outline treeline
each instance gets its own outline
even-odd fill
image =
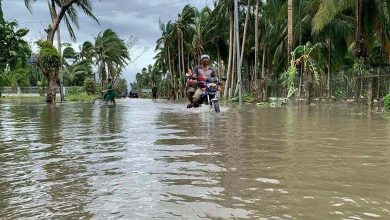
[[[80,48],[73,48],[68,44],[61,43],[61,37],[59,33],[60,23],[64,23],[69,34],[72,39],[76,40],[75,29],[79,29],[79,13],[83,13],[95,22],[100,23],[93,13],[93,0],[51,1],[48,5],[48,11],[51,17],[51,21],[47,28],[45,28],[46,38],[38,42],[31,42],[39,44],[39,52],[36,54],[32,54],[30,45],[22,38],[28,34],[28,29],[17,29],[17,21],[5,21],[3,18],[2,1],[0,0],[0,93],[2,86],[19,86],[38,85],[47,87],[46,102],[51,103],[55,102],[56,96],[57,86],[85,86],[85,90],[90,93],[94,93],[102,89],[107,78],[111,77],[117,85],[117,94],[119,95],[127,89],[126,81],[120,77],[124,69],[130,62],[130,51],[136,42],[134,38],[127,39],[122,39],[113,31],[109,29],[104,31],[95,37],[95,42],[84,42]],[[33,5],[37,2],[34,0],[24,0],[26,7],[26,13],[33,13]],[[54,44],[55,38],[57,41],[57,49]]]
[[[367,96],[366,88],[376,88],[374,96],[379,98],[388,93],[390,72],[386,67],[390,61],[390,0],[377,1],[373,0],[287,0],[246,0],[239,1],[239,24],[241,48],[237,51],[234,32],[234,0],[216,0],[213,9],[206,7],[200,10],[189,5],[185,6],[175,21],[160,22],[161,36],[157,41],[155,63],[137,74],[137,79],[132,85],[133,89],[150,88],[153,84],[161,88],[168,97],[179,98],[184,96],[185,73],[196,64],[202,52],[210,54],[218,71],[219,76],[226,76],[227,80],[223,93],[224,98],[229,99],[238,96],[236,65],[242,66],[242,82],[245,92],[254,96],[254,101],[267,101],[270,96],[294,97],[306,99],[322,97],[331,98],[343,98]],[[238,52],[241,56],[241,61],[237,64],[235,56]]]
[[[96,93],[104,87],[105,80],[109,77],[113,79],[117,86],[117,94],[120,95],[124,92],[127,92],[127,85],[126,80],[120,78],[124,69],[130,60],[129,50],[135,43],[136,39],[132,38],[128,39],[122,39],[113,31],[109,29],[101,33],[96,37],[94,42],[85,41],[80,48],[74,48],[68,43],[63,43],[58,48],[54,48],[52,44],[46,41],[37,42],[41,49],[38,54],[32,53],[30,46],[23,38],[26,36],[29,30],[24,28],[19,29],[16,21],[8,21],[4,20],[0,3],[0,89],[5,86],[20,87],[38,86],[43,87],[48,87],[48,79],[52,72],[56,72],[57,76],[57,84],[61,83],[65,86],[87,87],[88,93]],[[62,53],[57,53],[60,47]]]

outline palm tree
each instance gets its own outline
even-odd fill
[[[118,37],[118,35],[110,29],[98,34],[95,40],[95,44],[93,48],[92,56],[95,63],[98,67],[99,77],[101,86],[104,87],[104,82],[108,77],[112,78],[114,83],[118,79],[122,71],[127,64],[130,59],[128,51],[124,41]],[[89,43],[85,41],[84,46],[88,47]]]
[[[183,75],[186,71],[185,70],[185,65],[184,44],[185,46],[184,39],[185,35],[187,35],[192,32],[191,28],[194,22],[195,13],[195,9],[189,5],[186,5],[178,16],[178,18],[175,24],[177,33],[178,47],[177,46],[179,62],[178,63],[179,69],[178,67],[179,73],[179,87],[185,86],[183,84]]]
[[[91,76],[92,72],[92,68],[90,62],[86,60],[84,60],[71,65],[70,65],[65,69],[64,70],[64,78],[65,82],[68,82],[68,85],[75,86],[83,86],[86,78]]]
[[[224,93],[224,97],[227,98],[231,96],[229,96],[231,89],[232,89],[230,85],[232,85],[233,70],[234,63],[233,54],[234,46],[235,48],[233,29],[234,31],[234,2],[230,0],[219,0],[216,2],[216,6],[212,14],[213,19],[210,21],[216,24],[217,22],[216,21],[224,19],[229,16],[229,41],[228,39],[229,45],[229,51],[227,71],[227,80],[225,86]]]
[[[353,10],[355,14],[355,55],[357,58],[362,57],[367,60],[368,50],[367,45],[369,45],[369,41],[372,41],[375,36],[368,33],[376,33],[380,32],[383,34],[379,34],[381,42],[389,41],[390,35],[390,0],[385,0],[381,1],[377,0],[331,0],[327,1],[322,1],[313,19],[313,30],[317,33],[324,29],[328,25],[341,13],[342,14],[348,10]]]
[[[92,63],[91,59],[83,59],[81,58],[82,50],[79,54],[71,47],[67,47],[63,50],[62,55],[63,62],[63,67],[61,71],[65,80],[66,81],[68,85],[77,86],[81,86],[85,83],[84,82],[87,77],[91,77],[92,73]]]
[[[52,22],[49,26],[45,31],[47,34],[47,40],[52,43],[54,39],[55,34],[59,28],[61,22],[64,20],[71,38],[75,40],[76,38],[73,26],[79,29],[78,16],[79,11],[83,11],[87,16],[91,18],[98,23],[99,23],[97,19],[92,12],[92,0],[62,0],[64,1],[55,0],[48,1],[50,15],[51,15]],[[54,73],[48,74],[48,91],[46,100],[49,103],[55,102],[55,96],[59,71],[54,71],[53,68]],[[31,12],[31,4],[37,0],[24,0],[26,6]]]
[[[157,54],[155,58],[157,64],[158,62],[160,71],[164,71],[164,72],[168,71],[169,85],[168,83],[169,96],[173,94],[178,90],[175,85],[176,78],[175,75],[175,69],[173,63],[174,58],[173,54],[174,50],[174,32],[175,28],[173,23],[169,22],[166,24],[160,21],[160,29],[162,33],[161,37],[156,41],[156,46],[155,51]]]
[[[93,44],[91,42],[87,41],[85,41],[80,48],[79,58],[80,60],[91,59],[93,54]]]
[[[254,80],[258,79],[257,78],[258,63],[259,45],[259,0],[254,0],[256,1],[255,12],[255,61],[254,76]]]
[[[200,12],[199,13],[196,9],[196,15],[194,25],[194,32],[192,36],[192,45],[194,49],[194,59],[197,60],[199,59],[201,55],[205,52],[205,47],[211,40],[210,38],[213,33],[207,24],[208,24],[211,14],[211,9],[207,7],[206,7]]]
[[[311,97],[310,88],[312,83],[318,83],[320,75],[323,71],[320,67],[324,61],[323,57],[321,55],[320,50],[323,44],[319,43],[313,45],[309,41],[307,44],[299,46],[292,52],[293,56],[293,61],[295,66],[303,66],[303,80],[304,96],[309,103]]]
[[[366,0],[361,4],[360,0],[327,1],[319,0],[289,0],[257,1],[241,0],[240,5],[241,13],[239,26],[242,31],[239,37],[243,42],[241,61],[237,64],[234,58],[236,48],[234,44],[232,0],[217,0],[212,11],[208,8],[198,11],[194,9],[194,16],[185,22],[183,11],[174,23],[159,24],[162,32],[161,38],[157,42],[154,71],[163,72],[169,71],[169,80],[156,80],[157,85],[169,85],[179,98],[179,89],[182,84],[182,74],[185,67],[197,62],[197,58],[202,52],[207,52],[218,60],[218,71],[223,73],[226,65],[228,81],[225,87],[224,94],[226,98],[231,97],[237,83],[234,69],[235,65],[242,65],[244,89],[248,92],[252,92],[251,81],[257,78],[261,70],[261,80],[253,84],[256,88],[256,95],[261,91],[259,95],[265,99],[269,96],[282,96],[295,94],[295,90],[303,88],[306,98],[314,94],[320,96],[326,91],[329,98],[332,77],[341,77],[340,71],[352,69],[353,59],[357,54],[353,55],[350,49],[357,48],[361,43],[360,56],[366,57],[367,62],[377,63],[382,62],[383,52],[387,51],[390,58],[390,36],[387,5],[390,1]],[[150,71],[147,69],[139,75],[137,85],[141,85],[142,78],[146,83]],[[296,60],[291,59],[291,51],[295,51],[302,65],[296,65]],[[294,65],[286,73],[286,66],[290,66],[292,60]],[[315,82],[311,94],[309,88],[311,82]],[[315,68],[311,69],[311,61],[315,62]],[[295,42],[299,42],[299,46],[294,50]],[[186,6],[184,10],[190,11],[191,6]],[[362,27],[357,28],[356,20]],[[372,19],[368,19],[367,15],[373,15]],[[359,28],[361,34],[356,33]],[[369,56],[365,56],[367,50]],[[361,18],[357,19],[358,13]],[[323,46],[313,46],[319,44]]]

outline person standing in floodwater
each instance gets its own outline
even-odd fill
[[[155,85],[152,89],[152,100],[155,101],[157,100],[157,94],[158,90],[156,86]]]
[[[108,83],[106,91],[103,98],[104,98],[105,101],[110,101],[114,103],[115,105],[115,91],[113,85],[112,80],[110,77],[107,81]]]

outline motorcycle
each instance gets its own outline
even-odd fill
[[[218,91],[219,93],[221,86],[222,88],[222,83],[219,83],[216,78],[212,78],[206,81],[206,88],[205,92],[203,96],[203,100],[207,102],[205,103],[215,110],[216,113],[220,113],[220,106],[218,96]]]
[[[221,91],[221,87],[224,85],[222,83],[218,82],[217,78],[211,78],[207,80],[205,84],[205,89],[204,93],[199,100],[198,103],[199,106],[203,104],[209,105],[211,109],[212,107],[216,113],[220,113],[220,107],[218,95],[218,92]]]

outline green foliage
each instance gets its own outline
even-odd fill
[[[17,29],[18,25],[15,21],[4,21],[0,2],[0,68],[0,86],[19,86],[28,85],[28,78],[27,61],[31,54],[30,48],[27,42],[22,38],[27,35],[28,31],[27,29]]]
[[[288,87],[288,93],[287,98],[290,98],[297,90],[295,87],[295,83],[297,76],[297,70],[293,62],[292,61],[290,66],[284,74],[282,74],[282,80],[283,84],[287,89]]]
[[[390,111],[390,92],[386,97],[385,95],[384,102],[384,108],[389,111]]]
[[[93,79],[89,78],[87,78],[84,83],[84,90],[88,95],[92,95],[97,93],[97,86]]]
[[[44,73],[46,75],[48,75],[54,73],[60,68],[61,64],[60,59],[60,55],[51,43],[52,42],[46,41],[41,41],[37,43],[40,48],[40,50],[38,56],[38,65]]]
[[[86,78],[91,76],[92,74],[92,68],[90,60],[82,60],[80,61],[79,61],[69,65],[69,64],[63,69],[64,79],[65,85],[72,86],[83,86],[86,79]]]
[[[353,65],[353,69],[352,67],[353,73],[357,76],[369,76],[369,69],[368,65],[365,64],[364,59],[360,58],[359,58],[357,59],[356,59]]]
[[[84,92],[84,88],[82,87],[69,87],[68,89],[67,87],[66,94],[67,94],[71,95],[83,93]]]
[[[84,43],[88,52],[89,51],[90,55],[93,59],[96,66],[98,66],[99,78],[102,79],[112,78],[114,80],[118,78],[123,70],[130,60],[129,52],[127,47],[125,41],[118,36],[116,32],[115,32],[110,29],[106,29],[103,33],[99,33],[99,34],[95,39],[95,44],[92,49],[88,47],[92,46],[86,43]]]
[[[243,95],[243,99],[245,103],[250,103],[254,101],[255,99],[252,94],[248,93],[244,93]]]
[[[311,42],[307,42],[305,45],[301,45],[299,46],[292,52],[294,61],[294,65],[296,63],[303,65],[304,71],[308,72],[312,77],[314,82],[317,83],[319,82],[319,78],[320,76],[323,72],[323,68],[320,68],[325,65],[325,62],[321,52],[322,43],[311,44]]]
[[[294,85],[297,75],[297,70],[294,64],[292,64],[282,76],[283,84],[284,86],[289,87],[291,86],[294,87]]]
[[[38,81],[37,83],[38,89],[38,91],[41,97],[42,96],[44,95],[44,86],[48,84],[41,81]]]
[[[116,96],[121,96],[123,92],[128,92],[127,83],[125,79],[118,79],[116,83],[115,84],[114,88],[115,90]]]
[[[72,102],[76,102],[89,101],[93,101],[96,97],[95,95],[91,95],[86,93],[87,92],[79,92],[77,93],[67,94],[65,97],[66,100]]]
[[[22,39],[27,35],[28,31],[27,29],[16,29],[18,25],[15,21],[8,21],[0,20],[0,71],[5,71],[6,68],[13,70],[18,63],[26,67],[27,61],[31,54],[30,48],[27,42]]]

